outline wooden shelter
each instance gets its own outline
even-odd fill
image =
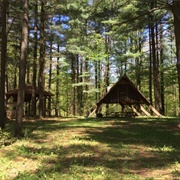
[[[17,101],[18,91],[19,89],[17,88],[12,90],[11,90],[6,93],[7,104],[7,108],[9,108],[9,110],[7,110],[7,115],[10,116],[14,116],[15,114]],[[33,91],[33,86],[30,84],[29,84],[25,86],[25,96],[24,100],[25,104],[25,111],[24,109],[25,113],[23,114],[27,115],[30,115],[31,113],[31,103]],[[54,95],[51,92],[44,90],[43,94],[44,96],[44,102],[45,104],[44,109],[45,107],[44,111],[46,112],[46,100],[51,98]],[[39,99],[39,96],[40,92],[39,88],[36,88],[36,93],[35,95],[36,99],[36,103]]]
[[[112,116],[118,116],[133,117],[142,115],[142,113],[146,115],[147,116],[151,116],[151,114],[142,106],[145,105],[146,105],[150,111],[152,111],[155,115],[160,116],[162,115],[151,105],[151,104],[145,97],[135,86],[132,81],[128,78],[126,74],[121,77],[99,101],[94,108],[92,108],[90,113],[92,113],[94,110],[96,113],[96,115],[100,114],[101,105],[104,104],[120,104],[122,108],[121,112],[114,112],[114,115]],[[130,109],[131,110],[126,111],[126,107],[127,105],[129,110]],[[109,112],[105,115],[107,116],[109,115],[108,113],[113,114]]]

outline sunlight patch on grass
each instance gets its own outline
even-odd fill
[[[158,150],[156,151],[163,152],[174,152],[175,150],[176,149],[171,146],[167,146],[165,145],[162,147],[155,148]]]
[[[24,179],[28,180],[51,179],[64,179],[73,180],[78,179],[86,180],[90,179],[97,180],[113,180],[118,178],[124,180],[124,179],[133,180],[151,180],[160,178],[175,179],[179,176],[179,138],[178,131],[174,128],[175,120],[172,124],[166,119],[124,119],[110,119],[98,119],[92,118],[88,119],[62,118],[53,118],[35,121],[30,120],[24,123],[26,133],[24,138],[13,143],[8,146],[3,146],[0,150],[0,179],[5,180],[15,179],[20,180]]]
[[[1,165],[0,172],[0,179],[8,179],[15,178],[20,173],[24,173],[24,171],[28,169],[28,171],[32,173],[37,169],[38,169],[39,163],[40,162],[33,159],[25,158],[20,155],[14,159],[10,160],[8,159],[10,158],[2,158],[0,161],[0,167]]]

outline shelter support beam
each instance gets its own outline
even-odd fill
[[[140,109],[143,111],[146,116],[151,116],[151,114],[147,111],[146,111],[142,105],[140,105]]]
[[[141,113],[137,111],[137,109],[133,106],[131,105],[130,107],[132,108],[133,112],[137,114],[139,116],[141,116]]]
[[[151,105],[149,105],[149,108],[158,116],[163,116]]]
[[[97,106],[96,105],[91,108],[87,117],[93,115],[91,114],[95,113],[96,109],[97,111]]]

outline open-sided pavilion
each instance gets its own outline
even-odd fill
[[[90,110],[90,113],[94,112],[95,110],[97,117],[99,113],[100,115],[101,105],[104,104],[117,104],[121,105],[122,109],[121,112],[108,112],[107,111],[106,116],[114,116],[118,117],[119,116],[132,117],[144,115],[149,116],[151,116],[151,112],[153,112],[153,115],[160,116],[162,115],[151,105],[151,104],[145,97],[135,86],[131,80],[130,80],[126,74],[124,75],[123,75],[97,103],[95,107]],[[127,105],[129,110],[127,112]],[[145,109],[144,106],[148,106]]]
[[[16,108],[18,93],[18,88],[11,90],[6,93],[7,105],[8,110],[7,111],[7,116],[11,117],[14,116],[15,116]],[[31,115],[31,109],[32,95],[34,90],[32,85],[30,84],[29,84],[25,86],[25,96],[24,101],[25,103],[24,112],[25,110],[24,115],[28,116]],[[49,91],[45,90],[43,91],[44,101],[44,109],[45,113],[47,111],[46,106],[46,101],[52,97],[54,95]],[[36,104],[38,102],[39,98],[40,91],[38,87],[37,86],[35,93]]]

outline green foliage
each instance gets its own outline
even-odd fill
[[[52,55],[53,59],[59,58],[60,70],[60,75],[56,75],[57,63],[53,61],[52,68],[53,70],[51,91],[56,94],[56,81],[60,80],[59,96],[60,108],[64,111],[69,112],[70,101],[71,97],[71,88],[76,87],[75,98],[77,98],[77,94],[82,93],[82,103],[88,94],[89,104],[95,104],[97,100],[96,97],[100,98],[99,93],[103,91],[107,58],[110,62],[109,69],[109,83],[115,82],[122,74],[127,73],[134,83],[141,82],[140,87],[148,99],[149,95],[150,59],[151,57],[149,45],[149,26],[156,24],[163,27],[158,33],[158,39],[162,35],[161,42],[157,46],[157,51],[159,54],[162,47],[163,64],[159,63],[159,71],[164,74],[164,78],[161,83],[164,83],[164,89],[166,105],[166,110],[167,114],[177,114],[174,110],[178,111],[178,87],[176,65],[175,40],[173,34],[173,18],[167,9],[172,3],[158,0],[155,4],[150,0],[146,1],[138,0],[131,0],[127,1],[123,0],[94,0],[90,2],[87,0],[54,0],[46,2],[45,7],[46,14],[45,18],[46,30],[45,38],[46,42],[46,68],[45,72],[46,76],[46,87],[49,82],[49,57]],[[22,12],[21,1],[10,1],[8,17],[8,47],[7,62],[8,88],[12,89],[17,78],[19,69],[21,30],[21,18]],[[29,83],[32,83],[33,70],[34,48],[34,25],[35,17],[34,13],[35,1],[30,0],[30,18],[29,27],[30,27],[28,59],[29,75]],[[71,62],[70,55],[75,55],[78,59],[78,63],[74,66],[75,74],[74,84],[71,84]],[[39,45],[38,43],[37,66],[37,76],[39,71]],[[49,49],[52,42],[53,46],[53,51],[51,55]],[[56,100],[54,95],[52,102],[54,108]],[[39,43],[39,27],[37,27],[38,41]],[[77,110],[79,101],[77,100],[75,105]],[[38,12],[40,12],[40,4],[38,4]],[[38,24],[40,24],[40,20],[38,16]],[[85,69],[85,63],[87,63],[87,69]],[[60,51],[58,52],[58,45]]]

